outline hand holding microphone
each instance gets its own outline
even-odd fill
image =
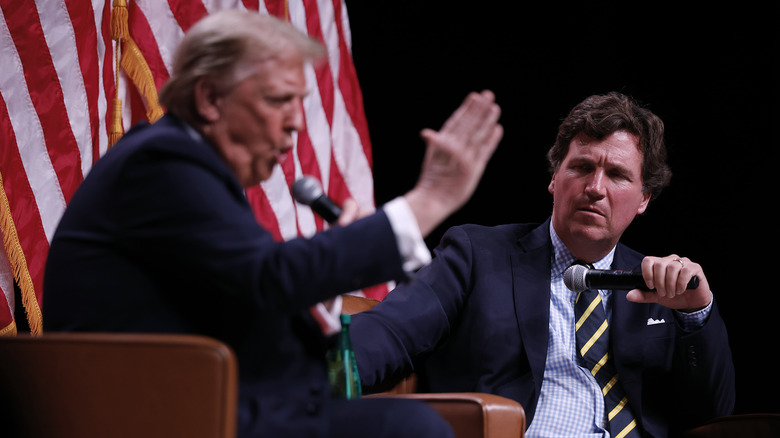
[[[308,176],[304,176],[296,181],[293,185],[292,190],[293,196],[298,202],[308,206],[329,223],[344,226],[358,219],[363,213],[360,209],[356,201],[352,199],[346,199],[341,207],[324,194],[319,183],[315,178]]]
[[[627,299],[633,302],[657,303],[667,307],[684,311],[694,311],[705,307],[712,301],[712,295],[701,266],[687,259],[674,255],[664,257],[644,257],[641,271],[601,270],[593,270],[581,265],[570,266],[564,273],[564,282],[569,289],[578,292],[588,289],[628,290]],[[648,282],[646,282],[643,272],[649,273]]]
[[[590,269],[582,265],[572,265],[564,271],[564,283],[571,290],[578,293],[588,289],[617,290],[627,290],[638,289],[646,291],[656,291],[646,285],[641,271],[615,270],[604,270]],[[688,283],[686,289],[694,289],[698,287],[699,283],[698,277],[694,276]]]
[[[294,183],[292,189],[293,197],[299,202],[310,207],[310,208],[328,222],[332,223],[336,222],[342,213],[342,208],[325,195],[319,183],[315,178],[306,176],[299,179]]]

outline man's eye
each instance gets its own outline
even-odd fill
[[[610,171],[610,176],[612,179],[619,180],[628,180],[629,178],[626,174],[620,171],[612,171],[611,173]]]
[[[576,164],[578,165],[573,165],[572,168],[577,171],[582,173],[586,173],[592,170],[592,166],[591,166],[587,164]]]
[[[270,104],[276,106],[281,106],[287,103],[291,100],[291,97],[287,96],[269,96],[264,99]]]

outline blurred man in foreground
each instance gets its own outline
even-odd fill
[[[469,199],[502,135],[498,109],[491,92],[471,93],[439,131],[426,130],[421,134],[428,148],[417,185],[409,192],[389,203],[376,213],[358,220],[355,204],[346,204],[339,226],[310,238],[277,243],[256,221],[242,190],[269,178],[273,169],[293,147],[293,133],[304,128],[301,102],[306,93],[303,65],[325,55],[322,46],[275,18],[251,12],[221,11],[206,17],[189,30],[176,53],[172,76],[159,95],[169,113],[156,123],[133,128],[95,165],[69,204],[51,244],[45,280],[45,330],[192,333],[214,337],[228,343],[238,355],[240,371],[239,435],[243,437],[349,437],[452,436],[447,424],[425,405],[389,400],[331,400],[325,362],[325,335],[310,312],[319,304],[345,292],[402,277],[431,259],[422,238]],[[319,311],[319,318],[333,316]]]

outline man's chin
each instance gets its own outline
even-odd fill
[[[254,174],[240,180],[241,185],[245,188],[247,188],[259,185],[262,182],[270,178],[270,173],[264,173],[260,174]]]
[[[592,241],[596,242],[610,239],[609,238],[609,231],[603,224],[593,223],[578,223],[570,228],[572,236],[578,239]]]
[[[269,180],[272,176],[277,167],[276,161],[271,162],[263,164],[258,164],[258,166],[253,169],[252,175],[248,176],[249,182],[251,185],[255,185],[259,184],[264,181]],[[277,171],[282,172],[281,167]]]

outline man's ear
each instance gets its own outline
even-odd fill
[[[212,78],[206,77],[201,77],[196,83],[194,89],[194,101],[197,113],[208,122],[214,122],[219,120],[221,113],[221,103],[222,105],[221,95],[218,91],[218,87],[216,83]]]
[[[642,194],[643,198],[639,206],[638,207],[637,214],[639,215],[644,214],[647,208],[652,197],[652,192],[643,190]]]
[[[557,174],[553,174],[550,182],[548,186],[548,192],[552,195],[554,195],[554,191],[555,175]]]

